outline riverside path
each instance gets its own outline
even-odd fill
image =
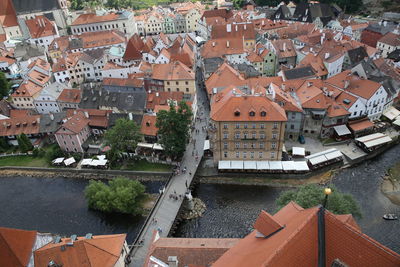
[[[191,142],[187,145],[186,150],[181,162],[181,169],[186,168],[186,172],[178,175],[174,175],[166,186],[164,192],[161,196],[154,209],[136,240],[141,240],[140,244],[132,244],[132,248],[130,253],[131,261],[128,267],[139,267],[143,266],[146,255],[151,244],[151,239],[154,231],[161,229],[160,233],[160,237],[166,237],[171,229],[183,201],[183,198],[173,199],[169,197],[171,194],[184,195],[187,189],[186,185],[190,185],[204,152],[204,144],[207,133],[201,129],[207,125],[209,116],[209,107],[207,97],[204,88],[204,80],[201,72],[198,68],[196,71],[197,103],[198,107],[197,116],[201,120],[195,120],[194,125],[198,132],[194,130],[191,135],[195,141],[195,145]],[[198,154],[198,159],[195,158]]]

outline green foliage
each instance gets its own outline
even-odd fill
[[[233,7],[236,9],[241,9],[244,3],[244,0],[233,0],[232,3],[233,3]]]
[[[136,148],[137,144],[142,138],[140,131],[140,127],[133,121],[125,119],[118,119],[115,125],[110,129],[106,131],[105,136],[105,144],[110,146],[111,150],[107,154],[107,158],[112,162],[116,160],[119,153],[123,152],[134,151]]]
[[[8,150],[10,147],[10,146],[7,141],[5,137],[0,137],[0,152],[4,152]]]
[[[313,207],[323,203],[325,196],[323,188],[313,184],[309,185],[302,186],[296,190],[293,190],[282,192],[276,202],[279,210],[286,205],[291,201],[295,202],[302,207],[306,209],[307,208]],[[335,214],[351,214],[358,217],[361,217],[361,213],[358,205],[351,195],[342,193],[332,187],[332,192],[329,196],[327,202],[326,208]]]
[[[17,135],[18,146],[21,152],[25,153],[32,150],[33,148],[33,146],[31,142],[27,136],[23,133],[21,133],[18,137]]]
[[[58,145],[57,146],[53,146],[50,148],[48,150],[45,155],[47,162],[50,164],[52,161],[53,160],[57,158],[65,156],[64,155],[64,153]]]
[[[86,1],[82,0],[71,0],[70,3],[71,3],[70,8],[70,9],[75,10],[82,10],[84,7],[84,2]]]
[[[178,110],[171,102],[169,111],[163,110],[157,113],[156,127],[158,128],[158,133],[160,136],[159,144],[160,143],[164,149],[164,153],[169,156],[173,158],[178,158],[182,156],[185,152],[186,146],[189,140],[189,129],[192,117],[192,113],[190,109],[187,104],[182,100],[178,105]]]
[[[4,73],[2,72],[0,72],[0,99],[2,99],[9,94],[11,86],[9,82],[7,80]]]
[[[255,1],[257,5],[262,6],[266,6],[275,7],[282,1],[276,0],[257,0]]]
[[[91,180],[89,184],[85,189],[85,196],[88,202],[90,208],[106,212],[115,212],[136,215],[142,214],[143,210],[143,202],[145,199],[145,187],[138,181],[120,177],[113,180],[109,181],[108,185],[100,181]]]

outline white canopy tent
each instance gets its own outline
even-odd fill
[[[346,125],[338,125],[333,127],[335,131],[338,135],[339,136],[343,136],[352,134],[351,133],[351,132]]]
[[[242,163],[244,163],[243,165],[243,169],[248,170],[257,170],[257,166],[256,161],[245,161]]]
[[[292,155],[295,156],[299,156],[304,157],[305,155],[305,148],[301,147],[293,147],[292,150]]]
[[[62,158],[57,158],[52,161],[53,164],[60,164],[64,161],[64,157],[60,157]]]
[[[227,170],[231,169],[231,162],[229,161],[219,161],[218,164],[218,169],[221,170]]]
[[[383,113],[383,117],[384,116],[390,120],[392,121],[396,119],[400,116],[400,111],[393,107],[390,107],[388,110]]]
[[[211,149],[210,148],[210,141],[209,140],[205,140],[204,145],[204,151],[207,150]]]
[[[258,161],[256,162],[257,166],[257,170],[268,170],[270,169],[269,165],[269,161]]]
[[[71,157],[69,158],[64,160],[64,162],[65,166],[69,166],[74,163],[76,162],[74,158],[75,157]]]
[[[244,169],[243,168],[243,161],[231,161],[231,169],[240,170]]]

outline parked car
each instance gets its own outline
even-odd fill
[[[303,135],[299,135],[298,140],[300,144],[305,144],[305,139]]]

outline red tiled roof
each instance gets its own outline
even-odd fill
[[[138,60],[142,59],[142,52],[150,52],[148,48],[144,43],[140,36],[136,34],[134,34],[129,40],[127,44],[123,59],[127,61],[132,60]]]
[[[349,128],[354,132],[361,131],[369,128],[373,128],[374,127],[374,123],[373,123],[367,118],[366,118],[362,120],[353,121],[349,121],[348,124]]]
[[[195,76],[194,72],[185,65],[179,61],[175,61],[167,64],[155,64],[153,67],[153,76],[152,74],[153,79],[162,80],[194,80]]]
[[[81,99],[81,90],[77,89],[64,89],[59,96],[57,100],[57,101],[69,103],[80,103]]]
[[[44,16],[35,16],[35,18],[26,20],[26,24],[29,30],[30,34],[32,38],[40,38],[55,35],[57,34],[56,28],[55,24],[48,19]]]
[[[31,97],[43,89],[43,87],[36,84],[29,80],[25,81],[19,86],[19,87],[12,95],[12,97]]]
[[[275,233],[283,228],[283,226],[278,222],[269,214],[266,211],[262,210],[259,215],[253,227],[259,232],[266,237],[267,237]]]
[[[400,46],[400,35],[395,34],[391,32],[386,33],[383,37],[377,41],[388,45],[397,47]]]
[[[158,105],[164,105],[168,106],[169,105],[168,101],[171,100],[179,102],[183,100],[184,92],[152,92],[147,95],[146,109],[150,109],[154,110],[155,106]]]
[[[109,120],[108,119],[108,115],[113,112],[110,110],[87,109],[78,109],[74,110],[72,109],[68,109],[67,112],[67,117],[71,117],[75,115],[76,113],[80,112],[87,113],[89,122],[89,126],[94,127],[96,127],[107,128]]]
[[[124,86],[141,87],[143,86],[143,80],[132,77],[129,78],[104,78],[103,81],[103,85]]]
[[[228,87],[215,96],[214,101],[211,106],[211,112],[210,117],[215,121],[277,121],[275,122],[284,121],[288,121],[284,110],[277,104],[273,102],[264,95],[244,95],[238,90]],[[260,115],[265,111],[266,116]],[[249,115],[254,111],[254,116]]]
[[[109,46],[117,44],[125,43],[125,39],[124,34],[119,31],[113,30],[106,30],[108,31],[90,32],[86,32],[80,35],[81,41],[82,39],[83,48],[91,48],[105,46]]]
[[[5,119],[0,121],[0,136],[11,136],[15,135],[16,136],[22,133],[27,134],[38,134],[40,129],[39,130],[40,115],[31,115],[24,111],[26,115],[14,115],[12,112],[9,119]]]
[[[0,0],[0,6],[2,7],[0,10],[0,25],[3,25],[3,27],[9,27],[18,26],[18,22],[15,10],[11,0]]]
[[[223,63],[207,80],[205,84],[207,89],[208,94],[212,94],[213,92],[212,93],[213,88],[224,87],[228,86],[229,85],[239,86],[243,84],[245,80],[237,70],[236,70],[227,63]]]
[[[275,49],[277,56],[280,58],[294,57],[297,55],[292,41],[288,39],[278,39],[280,40],[275,40],[271,41],[271,42]]]
[[[84,113],[82,112],[77,112],[65,122],[64,122],[62,126],[57,132],[57,134],[70,134],[71,132],[75,134],[79,134],[88,124],[89,126],[89,119],[85,117]]]
[[[215,40],[213,39],[209,40],[203,45],[201,54],[203,58],[209,58],[220,57],[224,55],[240,54],[244,53],[243,40],[239,38],[234,38],[236,39],[230,38],[231,39],[226,38],[222,38],[220,39]]]
[[[30,231],[15,229],[0,227],[0,266],[21,267],[28,266],[32,252],[35,243],[37,232],[35,231]]]
[[[96,23],[111,21],[117,20],[119,17],[119,15],[114,13],[110,13],[102,16],[97,15],[93,13],[88,13],[90,14],[82,14],[77,17],[72,23],[71,25],[73,26],[85,24]]]
[[[156,126],[156,120],[157,116],[153,115],[143,115],[142,123],[141,128],[141,133],[146,136],[157,136],[158,129]]]
[[[222,39],[239,39],[250,40],[254,40],[256,36],[256,32],[252,23],[246,23],[244,24],[235,24],[217,25],[213,25],[212,27],[211,36],[211,40]]]
[[[303,108],[316,109],[325,109],[328,107],[326,101],[325,95],[324,95],[322,90],[314,85],[315,84],[310,84],[309,82],[305,82],[297,91],[297,95],[301,103]]]
[[[76,241],[73,242],[73,246],[69,246],[66,244],[72,240],[69,238],[63,238],[60,243],[50,243],[40,248],[34,252],[35,266],[47,266],[52,259],[57,264],[61,265],[64,267],[90,267],[94,266],[113,267],[120,257],[125,242],[126,234],[117,234],[115,235],[111,235],[93,236],[90,240],[80,236]],[[61,250],[61,246],[65,246],[65,250]]]

